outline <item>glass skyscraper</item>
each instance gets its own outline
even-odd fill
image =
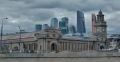
[[[63,34],[68,34],[69,30],[68,29],[68,18],[67,17],[63,17],[63,19],[62,17],[60,22],[59,20],[59,28],[61,28],[62,35]]]
[[[69,28],[69,33],[76,33],[75,26],[74,25],[70,25]]]
[[[48,24],[43,24],[42,29],[43,30],[47,28],[48,26]]]
[[[42,25],[40,24],[36,24],[35,27],[36,32],[37,31],[42,30]]]
[[[66,27],[65,24],[65,22],[63,21],[59,21],[59,28]]]
[[[51,27],[59,28],[58,27],[58,19],[56,18],[52,18],[51,21]]]
[[[63,17],[61,20],[65,22],[65,26],[68,26],[68,20],[70,20],[66,17]]]
[[[80,11],[77,11],[77,32],[80,33],[86,33],[85,24],[84,13]]]
[[[61,33],[63,34],[67,34],[67,30],[65,29],[67,29],[65,25],[65,21],[59,21],[59,28],[61,28]]]

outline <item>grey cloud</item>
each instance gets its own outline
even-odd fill
[[[99,11],[99,9],[102,9],[103,13],[105,13],[105,16],[110,14],[110,13],[114,14],[114,16],[106,20],[111,22],[108,22],[108,24],[109,32],[116,31],[113,29],[117,29],[115,30],[119,31],[119,25],[116,24],[120,21],[118,20],[120,20],[118,16],[120,16],[119,14],[115,14],[112,12],[116,12],[120,10],[119,6],[120,2],[119,0],[96,0],[98,1],[94,0],[1,0],[0,3],[0,10],[1,8],[0,15],[1,13],[0,17],[0,21],[1,20],[6,17],[10,18],[9,19],[4,21],[5,27],[6,28],[4,28],[6,32],[13,31],[10,29],[14,29],[11,27],[15,27],[19,25],[24,29],[29,30],[34,30],[34,25],[38,23],[40,23],[40,24],[44,22],[46,23],[51,20],[52,17],[56,17],[58,15],[60,16],[58,17],[60,18],[64,16],[63,15],[67,15],[65,16],[67,17],[71,17],[70,20],[71,21],[75,20],[76,21],[75,17],[73,16],[75,15],[71,14],[72,13],[66,13],[69,12],[75,12],[73,13],[75,14],[77,10],[81,10],[82,11],[86,14],[91,11],[95,11]],[[86,17],[88,18],[84,17],[87,18],[84,20],[88,22],[85,23],[86,25],[87,30],[90,30],[91,29],[90,25],[92,25],[87,21],[91,22],[91,17]],[[61,13],[65,10],[66,12],[62,15],[63,16],[59,15]],[[58,8],[59,9],[59,13],[55,12],[56,11],[58,11],[54,9]],[[92,13],[88,14],[90,16],[92,15],[90,14]],[[16,29],[15,32],[17,29],[16,27]],[[63,11],[62,9],[64,9]],[[71,15],[72,15],[73,15],[72,17]],[[1,25],[1,21],[0,23]],[[92,12],[93,13],[95,12]],[[114,20],[116,21],[113,21]]]
[[[22,2],[27,5],[28,5],[29,8],[45,8],[49,9],[47,8],[51,9],[56,8],[60,8],[65,9],[71,11],[75,11],[79,10],[84,11],[90,11],[102,9],[107,12],[107,10],[108,12],[110,8],[116,10],[120,10],[119,5],[120,0],[119,2],[119,0],[113,0],[115,1],[111,0],[97,0],[99,1],[93,0],[63,0],[65,1],[61,0],[9,0],[12,1],[18,1]]]
[[[115,33],[116,33],[120,32],[120,26],[119,28],[120,24],[119,26],[120,19],[119,15],[120,17],[120,12],[112,12],[114,13],[106,14],[106,16],[110,16],[109,15],[111,16],[107,19],[108,28],[108,32]]]
[[[22,2],[27,2],[28,5],[29,3],[29,7],[32,8],[52,8],[50,9],[55,8],[60,8],[65,9],[71,11],[75,11],[79,10],[86,11],[90,11],[94,10],[103,9],[107,7],[105,6],[110,6],[111,8],[115,10],[119,10],[119,6],[118,3],[119,5],[118,1],[110,1],[110,2],[103,0],[95,1],[97,0],[63,0],[65,1],[57,0],[33,0],[35,1],[31,0],[28,2],[29,1],[24,1]]]
[[[113,0],[115,1],[111,0],[97,0],[99,1],[93,0],[63,0],[65,1],[59,0],[20,0],[18,1],[23,2],[26,6],[27,4],[28,8],[34,8],[32,9],[37,8],[45,8],[49,9],[47,8],[51,9],[56,8],[60,8],[65,9],[71,11],[75,11],[80,10],[85,12],[86,11],[91,11],[96,10],[103,9],[103,11],[107,11],[105,12],[109,11],[109,9],[119,10],[120,9],[119,6],[119,0]],[[13,1],[17,1],[19,0],[11,0]]]

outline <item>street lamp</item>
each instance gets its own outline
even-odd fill
[[[90,36],[90,32],[88,32],[88,38],[89,36],[88,43],[88,54],[89,52],[89,46]]]
[[[3,20],[7,19],[9,18],[5,18],[2,20],[1,31],[1,37],[0,46],[0,50],[1,52],[2,42],[2,36],[3,32],[2,34],[3,28]]]
[[[19,49],[20,51],[20,47],[21,37],[21,29],[19,25],[18,27],[20,31],[19,30],[20,35],[19,40]]]
[[[61,41],[59,41],[61,37],[62,36],[58,36],[57,40],[57,44],[56,49],[57,47],[56,52],[57,54],[59,51],[59,42]]]
[[[44,52],[44,36],[43,38],[43,54]]]
[[[47,36],[43,37],[43,53],[46,53],[46,42]]]

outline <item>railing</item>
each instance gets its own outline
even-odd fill
[[[120,56],[120,53],[118,52],[112,51],[106,52],[96,51],[92,51],[86,52],[88,51],[85,51],[81,52],[67,52],[53,53],[16,53],[4,54],[0,54],[0,57],[57,57],[55,58],[60,57],[115,57]]]

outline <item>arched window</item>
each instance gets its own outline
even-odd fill
[[[104,46],[100,46],[100,49],[104,49]]]
[[[18,47],[16,46],[12,49],[15,51],[19,50],[18,49]]]
[[[54,51],[57,49],[57,45],[54,43],[52,43],[51,46],[51,50]]]

